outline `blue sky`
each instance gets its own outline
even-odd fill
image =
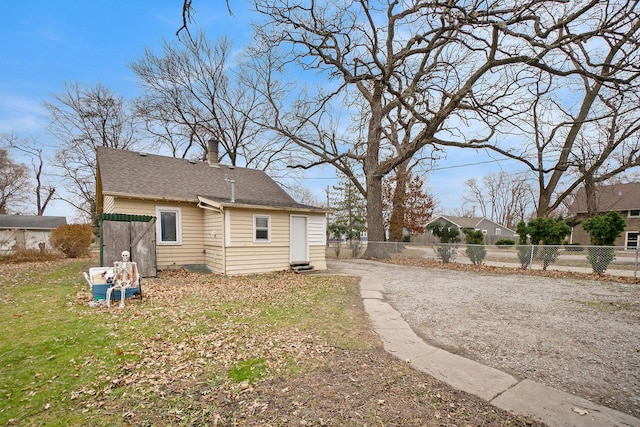
[[[0,133],[16,132],[22,138],[35,138],[43,145],[51,139],[46,133],[47,117],[43,102],[52,100],[53,95],[64,92],[64,82],[77,82],[83,85],[100,83],[118,94],[131,98],[139,93],[133,74],[127,65],[142,56],[146,47],[160,52],[163,41],[174,39],[176,31],[181,25],[182,0],[2,0],[0,6]],[[472,177],[480,178],[489,171],[500,171],[498,163],[485,163],[470,167],[460,168],[450,166],[476,163],[488,160],[482,153],[458,150],[449,154],[447,161],[438,166],[443,169],[427,175],[428,190],[440,201],[440,209],[446,212],[461,206],[464,180]],[[194,0],[196,26],[203,28],[212,39],[226,35],[238,48],[251,39],[247,16],[248,5],[244,1],[230,0],[234,16],[229,16],[224,0]],[[325,200],[324,189],[335,182],[317,178],[328,174],[323,171],[314,173],[315,178],[302,182],[321,200]],[[69,207],[58,201],[47,210],[47,215],[69,215]]]

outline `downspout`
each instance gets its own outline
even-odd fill
[[[225,275],[227,274],[227,265],[226,242],[226,226],[225,211],[223,206],[221,206],[220,211],[222,227],[222,237],[221,235],[222,240],[221,244],[222,250],[222,274]]]

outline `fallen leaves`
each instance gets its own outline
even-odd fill
[[[114,344],[114,355],[123,359],[117,368],[106,366],[91,387],[73,391],[71,397],[91,396],[92,400],[86,400],[86,408],[92,408],[114,393],[134,393],[144,396],[166,396],[169,390],[173,395],[187,389],[195,383],[208,384],[200,395],[224,395],[233,400],[253,390],[251,383],[237,382],[225,374],[239,368],[257,358],[264,361],[256,378],[265,378],[287,372],[301,361],[320,357],[331,352],[333,348],[316,335],[295,326],[298,308],[312,305],[314,289],[303,276],[282,273],[278,274],[232,278],[210,275],[201,275],[178,271],[168,271],[156,278],[143,280],[143,302],[128,300],[124,310],[88,307],[82,316],[106,316],[106,321],[112,324],[109,334]],[[267,318],[275,313],[284,318],[276,327]],[[133,343],[122,339],[123,334],[138,335]],[[88,355],[85,363],[102,364]],[[79,295],[78,304],[85,304],[85,295]],[[263,407],[259,405],[251,408],[252,413]],[[178,417],[183,415],[175,412],[171,416]],[[294,315],[286,316],[290,310]]]

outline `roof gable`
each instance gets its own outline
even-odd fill
[[[640,183],[627,183],[623,184],[604,185],[596,188],[596,200],[597,212],[602,213],[613,211],[624,211],[634,209],[640,209]],[[572,215],[587,212],[586,197],[585,187],[581,187],[577,192],[574,200],[568,211]]]
[[[433,219],[430,223],[440,220],[445,220],[460,228],[475,228],[478,223],[482,220],[482,218],[474,217],[466,217],[448,216],[442,215]]]
[[[451,223],[459,228],[466,229],[474,229],[478,228],[484,222],[489,222],[499,227],[514,232],[505,226],[485,217],[465,217],[453,216],[441,215],[428,222],[431,223],[440,220],[444,220]]]
[[[0,229],[29,229],[34,230],[38,229],[43,230],[50,230],[67,224],[66,217],[56,216],[17,215],[5,214],[0,214]]]
[[[97,165],[102,194],[154,199],[198,202],[198,195],[222,203],[231,203],[233,189],[236,204],[303,208],[315,209],[309,206],[298,203],[263,171],[254,169],[231,167],[224,165],[210,166],[207,162],[190,160],[102,147],[97,148]]]

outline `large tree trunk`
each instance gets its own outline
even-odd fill
[[[382,177],[377,175],[372,175],[367,177],[367,211],[368,233],[368,240],[367,249],[365,253],[365,257],[384,258],[388,257],[385,242],[384,228],[382,210],[383,206],[382,199]]]
[[[366,179],[367,225],[368,242],[365,257],[382,258],[387,257],[385,246],[384,221],[383,223],[382,182],[383,175],[379,169],[379,155],[382,133],[382,120],[383,116],[382,107],[382,101],[383,85],[379,80],[375,83],[370,103],[371,107],[371,117],[369,121],[367,140],[367,148],[366,157],[364,163],[364,170]]]

